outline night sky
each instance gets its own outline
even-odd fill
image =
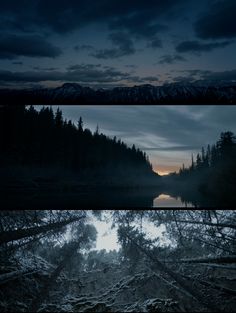
[[[0,0],[0,86],[26,87],[41,86],[58,86],[65,82],[73,82],[97,88],[104,87],[146,84],[160,85],[173,82],[212,81],[236,81],[236,60],[235,56],[236,46],[235,40],[236,34],[236,25],[235,20],[236,0],[118,0],[20,0]]]
[[[191,154],[195,157],[197,153],[201,151],[202,145],[206,148],[208,144],[214,144],[219,138],[221,132],[230,130],[236,134],[236,106],[219,105],[215,106],[210,105],[188,106],[175,105],[175,106],[166,105],[154,106],[149,105],[133,106],[81,106],[60,106],[63,113],[64,118],[71,119],[76,125],[81,115],[84,122],[84,128],[88,128],[94,132],[98,124],[99,131],[111,137],[116,136],[121,139],[130,146],[133,144],[147,153],[153,165],[153,169],[161,175],[178,170],[184,162],[187,167],[191,162]],[[53,106],[55,112],[57,107]]]

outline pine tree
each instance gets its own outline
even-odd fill
[[[190,170],[193,171],[194,171],[194,160],[193,155],[192,153],[191,160],[191,165]]]
[[[4,132],[9,134],[7,142],[5,139],[3,152],[1,158],[3,166],[7,164],[21,165],[45,168],[55,168],[56,165],[59,170],[69,169],[75,172],[83,170],[91,169],[95,172],[98,168],[114,168],[114,165],[121,166],[125,169],[141,169],[151,173],[151,165],[145,153],[134,147],[130,148],[120,140],[115,137],[112,139],[99,132],[99,128],[92,134],[89,129],[83,129],[83,120],[80,116],[77,127],[70,121],[63,119],[62,112],[59,107],[54,115],[52,108],[44,107],[39,111],[32,106],[15,110],[8,108],[3,110],[3,124]]]
[[[207,167],[209,168],[211,165],[211,149],[209,144],[208,143],[207,150],[206,159]]]
[[[198,170],[201,169],[202,163],[201,157],[199,153],[198,152],[196,159],[196,167]]]
[[[79,133],[83,133],[83,122],[82,117],[80,117],[78,123],[78,129]]]
[[[62,111],[58,108],[56,112],[55,119],[55,125],[57,129],[61,129],[63,126],[63,124]]]
[[[98,136],[99,134],[99,126],[97,124],[96,129],[94,133],[95,136]]]

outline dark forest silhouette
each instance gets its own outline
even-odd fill
[[[0,189],[2,206],[22,205],[22,207],[32,207],[36,206],[49,208],[54,206],[63,208],[80,206],[85,207],[91,206],[106,207],[151,207],[153,200],[161,194],[165,193],[175,198],[180,198],[183,204],[190,203],[197,207],[232,206],[236,200],[236,186],[235,182],[236,172],[235,164],[236,154],[236,140],[234,134],[230,131],[222,132],[220,138],[217,143],[202,150],[196,157],[189,168],[183,166],[178,173],[173,173],[162,178],[152,170],[152,166],[146,154],[134,146],[129,147],[123,142],[115,137],[111,138],[99,132],[98,126],[94,133],[84,127],[82,117],[79,118],[77,125],[64,119],[60,108],[54,113],[51,107],[44,107],[40,110],[36,110],[33,106],[0,106],[1,116],[2,138],[0,160]]]
[[[175,173],[168,176],[169,182],[170,184],[173,178],[174,186],[179,185],[182,190],[183,201],[191,200],[191,202],[197,204],[196,192],[198,192],[200,197],[214,198],[216,203],[220,205],[231,205],[235,203],[236,199],[236,182],[235,184],[236,172],[235,164],[236,156],[236,138],[232,132],[228,131],[226,132],[222,132],[218,141],[211,146],[209,144],[205,150],[203,146],[200,154],[198,152],[195,162],[193,156],[190,167],[187,168],[183,165],[178,174]],[[206,205],[207,198],[203,198],[203,199],[201,205],[202,206]]]
[[[35,190],[54,191],[77,191],[82,188],[101,187],[105,186],[112,187],[133,187],[145,184],[153,184],[159,176],[152,171],[152,166],[145,153],[133,146],[129,147],[117,137],[111,138],[99,132],[98,126],[94,133],[84,127],[82,117],[79,118],[77,125],[63,118],[60,108],[54,113],[51,107],[44,107],[38,111],[32,106],[28,107],[22,106],[1,106],[1,116],[2,134],[5,134],[2,141],[2,151],[0,156],[1,186],[6,191],[12,191],[28,193]]]
[[[75,171],[86,168],[113,167],[131,167],[135,169],[140,168],[146,171],[151,171],[151,165],[146,154],[135,147],[134,144],[131,149],[123,142],[115,137],[112,139],[99,132],[98,128],[93,134],[89,129],[83,129],[83,121],[80,116],[77,127],[70,121],[63,119],[61,110],[58,108],[56,114],[54,114],[52,108],[44,107],[38,112],[32,105],[28,108],[20,106],[4,106],[1,113],[4,125],[4,133],[9,135],[5,139],[1,163],[10,164],[17,164],[22,165],[29,164],[41,166],[55,165]]]

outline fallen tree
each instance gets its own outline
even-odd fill
[[[10,242],[18,240],[32,236],[35,236],[39,234],[46,233],[52,230],[56,231],[57,230],[62,228],[62,227],[85,218],[85,215],[78,217],[72,217],[68,219],[62,221],[50,223],[46,225],[41,226],[37,226],[23,229],[19,229],[10,231],[4,231],[0,233],[0,245]]]
[[[187,293],[200,303],[200,304],[211,312],[219,311],[219,308],[215,306],[212,302],[202,295],[197,289],[193,288],[191,284],[187,281],[181,277],[181,275],[173,271],[160,261],[153,253],[137,243],[137,241],[131,237],[125,227],[121,227],[121,231],[124,237],[125,237],[143,253],[152,261],[156,269],[167,274],[170,277]]]
[[[188,275],[180,274],[185,278],[191,280],[197,281],[203,285],[207,286],[211,288],[215,289],[230,295],[236,296],[236,291],[232,289],[227,288],[223,286],[210,282],[212,283],[210,283],[204,280],[194,277],[195,278],[191,277],[187,276]]]
[[[21,270],[17,271],[14,271],[9,273],[1,274],[0,277],[0,285],[4,284],[10,281],[12,281],[19,278],[23,276],[30,275],[34,274],[39,272],[39,270],[33,270],[35,271],[29,270]]]
[[[202,258],[186,259],[182,259],[178,261],[165,261],[165,263],[209,263],[226,264],[235,264],[236,262],[236,256],[234,255],[229,255],[231,256],[220,257],[216,257]]]

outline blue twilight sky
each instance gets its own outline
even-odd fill
[[[66,82],[75,82],[97,88],[104,87],[135,85],[147,83],[155,85],[161,85],[165,83],[202,80],[207,81],[236,81],[236,60],[235,56],[236,46],[236,25],[235,20],[236,0],[101,0],[0,0],[0,87],[58,86]]]
[[[64,118],[72,120],[76,126],[81,115],[84,123],[84,128],[88,128],[92,131],[96,130],[97,124],[99,127],[99,131],[111,137],[117,136],[131,147],[133,143],[137,147],[146,152],[149,157],[155,171],[162,175],[174,171],[178,171],[182,164],[189,165],[191,162],[191,154],[195,157],[197,153],[201,151],[202,146],[206,148],[208,144],[214,144],[219,138],[221,132],[228,131],[233,131],[236,135],[236,106],[232,105],[131,105],[117,105],[113,106],[91,105],[88,106],[79,105],[75,106],[60,106]],[[57,109],[57,106],[53,106],[54,113]]]

